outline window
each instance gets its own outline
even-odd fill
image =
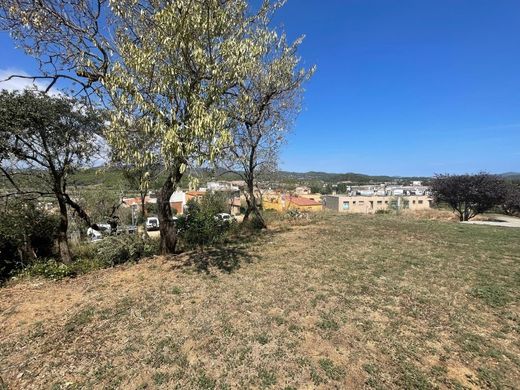
[[[359,205],[363,205],[364,203],[364,201],[359,201]]]
[[[418,203],[419,204],[423,204],[423,200],[419,200]]]
[[[349,201],[343,201],[343,210],[348,210],[350,205],[349,206]]]
[[[378,200],[380,201],[377,201],[377,204],[380,205],[382,204],[382,201]]]
[[[354,206],[356,203],[356,201],[353,201]]]
[[[386,199],[385,204],[388,204],[390,202],[387,200]]]
[[[417,201],[413,200],[413,204],[417,203],[415,202]]]

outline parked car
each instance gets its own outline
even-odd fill
[[[103,237],[101,232],[92,228],[93,227],[89,227],[87,230],[87,235],[91,241],[97,241],[102,239]]]
[[[227,213],[218,213],[220,214],[216,214],[214,218],[223,224],[231,224],[236,221],[236,218],[233,216]]]
[[[133,225],[121,225],[117,227],[116,235],[125,234],[132,234],[136,233],[137,229],[137,226]]]
[[[157,217],[148,217],[146,221],[146,229],[149,231],[159,230],[159,221]]]

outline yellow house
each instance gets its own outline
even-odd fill
[[[306,211],[321,211],[322,207],[321,203],[314,201],[316,200],[308,199],[303,197],[287,195],[283,194],[272,194],[264,196],[262,201],[264,210],[273,209],[279,211],[295,210]]]

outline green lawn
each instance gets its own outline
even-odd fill
[[[185,254],[174,259],[157,258],[64,281],[25,281],[0,290],[0,376],[13,388],[191,388],[200,389],[253,388],[295,389],[306,388],[414,388],[516,388],[520,382],[520,229],[465,225],[452,222],[420,220],[404,216],[348,216],[326,215],[302,226],[278,227],[256,241],[239,243],[223,252],[213,251],[204,255],[219,260],[205,272],[187,263],[191,257]]]

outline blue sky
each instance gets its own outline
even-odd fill
[[[281,169],[297,171],[357,172],[371,174],[408,175],[431,175],[435,173],[463,173],[484,170],[497,173],[520,170],[520,1],[438,0],[290,0],[277,16],[275,23],[282,26],[292,38],[305,33],[306,38],[300,52],[305,65],[317,64],[318,71],[307,85],[303,110],[297,121],[281,156]],[[0,76],[11,70],[34,71],[34,61],[15,49],[7,34],[0,34]]]

